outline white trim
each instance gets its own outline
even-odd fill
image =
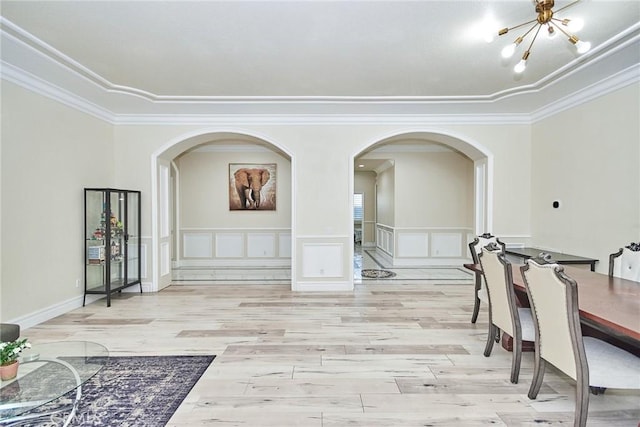
[[[160,96],[140,89],[114,84],[36,37],[4,17],[0,17],[0,30],[3,40],[12,43],[15,57],[38,58],[32,63],[45,64],[42,70],[27,70],[6,62],[7,54],[0,68],[0,77],[54,100],[113,124],[212,125],[244,123],[249,124],[275,123],[282,124],[393,124],[397,125],[418,124],[529,124],[565,109],[574,107],[595,97],[604,95],[632,81],[623,79],[615,83],[604,77],[583,93],[569,96],[532,112],[524,113],[508,113],[511,99],[519,95],[526,103],[526,94],[543,95],[554,90],[562,81],[574,79],[576,74],[587,72],[590,67],[597,66],[615,54],[624,54],[623,49],[631,49],[640,38],[637,33],[640,23],[630,27],[535,83],[480,96],[377,96],[373,97],[319,96],[213,96]],[[132,98],[138,105],[134,108],[163,109],[167,114],[129,114],[114,111],[119,101],[129,102]],[[423,111],[425,114],[354,114],[334,115],[335,107],[352,111],[378,111],[382,108],[410,111]],[[48,76],[46,68],[66,72],[66,81],[75,83],[63,88],[32,73],[41,71],[42,76]],[[289,114],[208,114],[225,110],[231,104],[236,110],[246,107],[265,111],[288,110]],[[433,114],[445,104],[449,109],[479,111],[494,107],[501,111],[489,113]],[[200,114],[179,114],[174,110],[184,106],[198,108]],[[84,97],[71,92],[76,81],[77,87],[84,91]],[[318,114],[295,114],[306,109],[321,112]],[[501,106],[500,101],[507,101],[506,107]],[[112,111],[104,105],[112,105]],[[544,96],[542,102],[550,97]]]
[[[353,237],[353,235],[344,235],[330,234],[327,234],[323,235],[300,235],[296,237],[299,239],[346,239],[351,240]],[[327,244],[324,242],[318,242],[318,244]],[[333,244],[336,242],[327,242],[329,243],[328,244]],[[317,242],[308,242],[314,244]]]
[[[111,124],[115,123],[116,116],[110,111],[86,100],[66,90],[52,84],[12,65],[4,61],[0,61],[0,78],[15,84],[23,88],[50,99],[54,100],[77,110],[95,117]]]
[[[330,292],[353,291],[354,287],[353,282],[345,281],[330,282],[312,281],[299,281],[296,283],[292,283],[292,291],[309,292],[323,292],[321,291]]]
[[[187,115],[179,114],[117,114],[113,124],[140,125],[181,125],[202,126],[243,124],[260,125],[267,124],[290,125],[312,125],[316,124],[331,125],[364,124],[379,125],[422,125],[427,124],[450,125],[531,124],[531,115],[523,113],[463,114],[344,114],[337,115],[333,114],[195,114]],[[396,108],[398,103],[388,103],[389,108]],[[363,102],[362,107],[366,107],[369,103]],[[279,106],[287,103],[278,102]]]
[[[592,85],[579,90],[570,95],[552,102],[544,107],[533,112],[531,116],[531,122],[535,123],[549,117],[574,107],[588,102],[594,99],[640,81],[640,64],[634,64],[628,68],[596,83]]]
[[[232,231],[244,231],[248,232],[259,231],[259,232],[266,231],[274,231],[291,232],[292,228],[282,227],[241,227],[243,228],[235,227],[222,228],[212,227],[182,227],[178,229],[181,232],[187,231],[188,232],[209,231],[214,232],[219,231],[223,232]]]
[[[469,261],[469,257],[465,258],[461,257],[459,258],[393,258],[393,267],[416,267],[427,266],[431,267],[436,266],[457,266],[459,267],[463,264]]]
[[[289,157],[291,164],[292,205],[291,248],[292,252],[291,263],[292,277],[295,278],[296,269],[295,264],[296,260],[295,205],[295,158],[288,150],[265,135],[244,129],[228,128],[204,128],[182,134],[171,139],[151,153],[151,205],[152,209],[151,221],[152,235],[151,240],[153,264],[152,269],[152,285],[153,291],[157,291],[159,287],[159,248],[162,240],[159,235],[158,200],[159,167],[160,161],[165,153],[177,144],[186,143],[191,144],[190,147],[185,147],[183,151],[199,144],[201,139],[217,134],[233,134],[252,137],[265,142],[276,148]],[[292,288],[295,282],[292,278]]]
[[[512,88],[485,95],[467,96],[379,96],[373,97],[361,96],[205,96],[158,95],[141,89],[115,84],[41,40],[4,17],[0,17],[0,21],[3,37],[9,37],[43,57],[67,69],[74,75],[92,83],[106,92],[134,96],[156,103],[209,103],[216,102],[229,103],[233,102],[266,103],[325,103],[338,102],[358,103],[362,102],[371,103],[468,103],[472,102],[481,103],[499,100],[531,92],[539,92],[547,87],[571,76],[574,73],[587,67],[590,63],[602,60],[637,39],[633,36],[640,24],[634,25],[607,40],[595,49],[575,59],[553,73],[532,84]]]
[[[8,321],[8,323],[12,323],[19,324],[23,330],[34,326],[56,317],[64,314],[81,307],[83,302],[83,295],[80,295],[33,312]],[[89,304],[102,298],[106,297],[106,295],[86,295],[86,303]]]

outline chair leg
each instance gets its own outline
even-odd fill
[[[512,368],[511,371],[511,383],[517,384],[518,383],[520,367],[521,363],[522,351],[522,339],[514,337],[513,342]]]
[[[534,372],[531,385],[527,396],[531,399],[536,399],[537,396],[542,384],[543,379],[546,366],[546,362],[540,357],[536,355],[534,365]]]
[[[582,381],[578,381],[576,387],[576,407],[575,412],[574,427],[585,427],[587,422],[589,401],[589,386]]]
[[[471,321],[471,323],[476,323],[479,312],[480,304],[480,300],[476,295],[475,300],[474,307],[472,316]]]
[[[497,328],[490,322],[489,324],[489,328],[487,336],[487,340],[484,352],[484,357],[489,357],[492,351],[493,346],[494,342],[495,333]]]
[[[478,273],[476,273],[475,276],[475,292],[474,290],[475,300],[474,307],[472,316],[471,321],[471,323],[476,323],[477,318],[479,313],[480,303],[481,302],[478,296],[478,293],[480,289],[481,285],[482,276]]]

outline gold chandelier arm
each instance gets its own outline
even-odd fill
[[[498,35],[500,36],[505,34],[512,30],[522,27],[533,22],[537,22],[537,19],[533,19],[533,20],[528,21],[520,24],[513,27],[508,28],[504,28],[500,30],[499,29]],[[527,33],[530,31],[531,31],[530,29]]]
[[[565,31],[563,28],[554,22],[552,21],[550,21],[551,24],[559,30],[570,39],[574,36]]]
[[[536,32],[536,34],[533,40],[537,37],[537,35],[540,30],[541,24],[536,21],[538,20],[534,20],[536,23],[520,37],[522,39],[526,38],[531,31],[537,27],[538,27],[538,32]],[[532,43],[530,44],[533,44],[533,42],[532,40]]]
[[[572,2],[567,5],[566,5],[561,8],[557,9],[554,13],[557,13],[570,7],[580,2],[582,0],[577,0]]]
[[[531,52],[530,51],[539,33],[542,26],[541,24],[536,25],[538,26],[537,30],[528,48],[527,47],[527,52]],[[529,32],[531,31],[530,29]]]

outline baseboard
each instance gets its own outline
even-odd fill
[[[82,307],[83,301],[83,296],[81,295],[59,303],[50,306],[32,313],[9,320],[8,323],[20,324],[21,329],[27,329],[34,326],[78,308]],[[92,295],[87,295],[87,303],[89,303],[89,297],[95,297]]]
[[[67,313],[83,306],[83,296],[80,295],[37,311],[10,320],[6,323],[12,323],[19,324],[22,329],[27,329],[49,320]],[[85,305],[88,305],[100,300],[106,298],[106,295],[92,294],[86,294]],[[123,289],[122,292],[140,292],[140,288],[137,284],[128,288]],[[153,292],[151,289],[151,283],[143,283],[143,292]]]
[[[143,293],[154,292],[151,282],[142,282],[142,291]],[[122,290],[122,292],[131,293],[140,293],[140,286],[138,285],[134,285],[129,287]]]
[[[471,262],[469,258],[408,258],[404,259],[394,258],[393,261],[393,267],[419,267],[450,266],[454,266],[458,267],[462,266],[462,264]]]
[[[320,292],[334,292],[338,291],[353,292],[354,287],[352,282],[332,282],[320,281],[316,282],[312,281],[306,281],[302,282],[298,281],[298,282],[293,284],[292,291],[309,292],[309,291]]]

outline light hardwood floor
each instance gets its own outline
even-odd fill
[[[113,355],[216,354],[215,360],[171,419],[168,426],[367,426],[402,426],[573,425],[574,383],[551,367],[537,400],[531,401],[526,397],[532,374],[532,353],[524,353],[519,385],[509,383],[511,354],[496,345],[490,358],[482,356],[487,330],[487,314],[484,306],[476,325],[471,324],[472,281],[407,281],[364,281],[351,293],[293,293],[287,285],[174,285],[156,294],[127,293],[115,298],[111,308],[99,301],[29,329],[22,334],[35,343],[56,340],[88,340],[103,343]],[[591,395],[589,426],[637,426],[640,419],[640,393],[609,390],[603,395]]]

